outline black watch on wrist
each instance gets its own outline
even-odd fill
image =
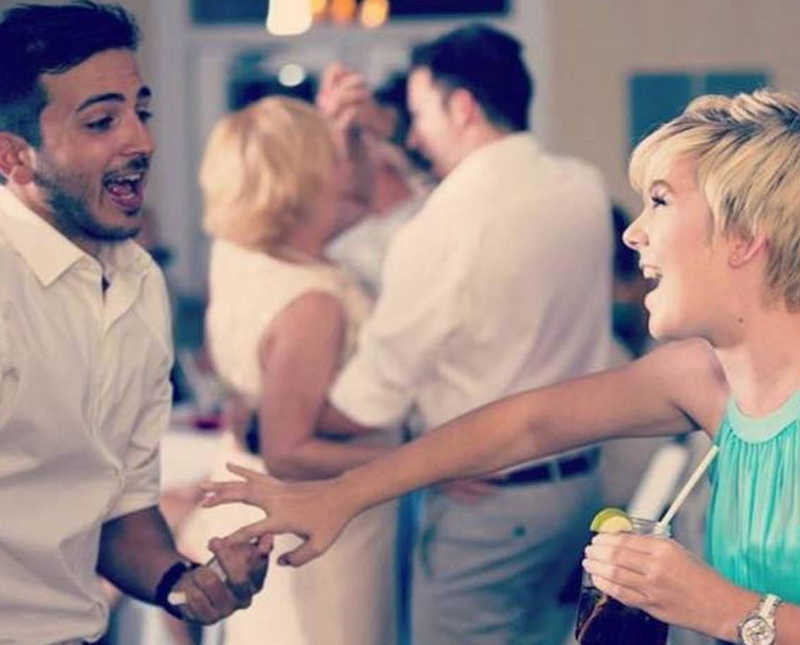
[[[155,603],[163,608],[172,615],[183,620],[183,615],[179,608],[168,601],[169,595],[175,585],[185,572],[192,570],[200,565],[192,562],[178,561],[165,571],[156,587],[154,599]]]
[[[775,594],[766,594],[761,599],[757,607],[747,614],[737,626],[738,641],[739,645],[773,645],[776,637],[775,622],[776,609],[782,600]]]

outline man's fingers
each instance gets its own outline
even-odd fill
[[[206,596],[212,609],[211,619],[216,620],[233,612],[237,607],[237,600],[232,591],[219,575],[206,566],[192,570],[192,575],[197,585]]]
[[[249,576],[247,550],[254,550],[247,545],[241,545],[234,547],[227,546],[224,541],[219,538],[212,538],[208,546],[215,556],[214,564],[222,570],[224,582],[236,597],[240,604],[248,600],[254,591]]]
[[[185,603],[180,607],[186,619],[207,624],[215,621],[215,612],[210,600],[206,594],[198,585],[194,577],[194,571],[184,574],[180,582],[176,587],[176,591],[182,591],[185,595]]]

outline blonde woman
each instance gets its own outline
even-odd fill
[[[352,278],[326,260],[322,250],[333,237],[358,221],[365,208],[357,199],[356,173],[334,142],[340,139],[313,107],[295,99],[270,97],[222,119],[210,135],[199,175],[204,198],[204,228],[212,237],[209,285],[210,297],[206,323],[209,348],[221,379],[259,415],[259,445],[255,452],[230,434],[222,461],[229,460],[287,480],[328,478],[382,454],[395,441],[391,433],[369,433],[356,437],[335,438],[317,435],[316,428],[329,384],[346,356],[353,350],[358,326],[370,310],[369,301]],[[395,530],[395,506],[388,503],[361,517],[349,527],[339,544],[311,567],[298,572],[273,566],[265,589],[242,616],[226,624],[226,640],[231,644],[274,642],[283,645],[391,645],[395,640],[393,547]],[[252,520],[252,509],[241,505],[212,519],[208,536],[228,532]]]

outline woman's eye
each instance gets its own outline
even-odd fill
[[[137,112],[139,119],[143,122],[141,123],[146,123],[151,119],[153,115],[151,111],[147,110],[139,110]]]
[[[651,195],[650,198],[653,208],[657,208],[661,206],[665,206],[667,202],[666,202],[665,198],[659,195]]]

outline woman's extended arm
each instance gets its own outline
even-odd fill
[[[265,508],[270,515],[267,519],[236,532],[231,539],[244,541],[267,532],[292,532],[305,537],[307,541],[285,560],[299,566],[325,550],[354,515],[369,507],[413,489],[444,480],[472,476],[614,436],[675,434],[699,427],[715,428],[723,411],[728,388],[719,375],[718,364],[710,348],[702,341],[688,341],[659,348],[645,357],[622,368],[515,395],[473,411],[376,460],[348,471],[331,481],[285,484],[234,466],[230,470],[244,477],[245,481],[205,484],[209,496],[205,506],[239,500]]]
[[[266,330],[260,343],[261,393],[259,416],[261,451],[269,471],[280,479],[316,479],[334,476],[347,469],[375,458],[387,450],[381,447],[358,445],[316,435],[318,421],[330,383],[339,367],[344,331],[342,306],[334,296],[321,292],[313,292],[302,296],[286,307]]]

